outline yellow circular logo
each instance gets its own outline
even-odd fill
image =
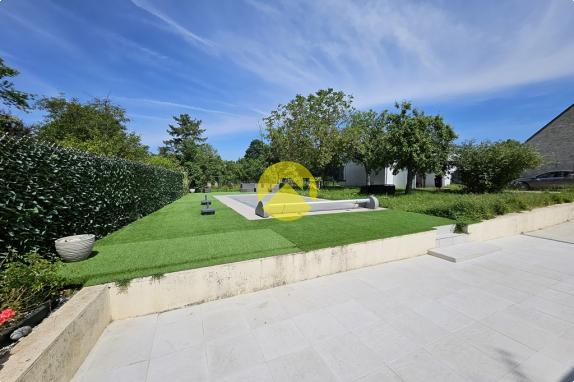
[[[299,219],[311,210],[311,208],[308,202],[317,199],[317,187],[316,182],[309,170],[300,164],[295,162],[283,161],[270,166],[266,169],[260,178],[257,187],[258,202],[257,214],[266,217],[271,216],[277,219],[285,221],[291,221]],[[296,187],[302,190],[308,188],[310,196],[306,197],[301,195],[293,188]]]

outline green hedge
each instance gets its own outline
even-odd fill
[[[135,220],[152,212],[181,197],[184,191],[182,174],[163,168],[111,157],[103,157],[38,141],[32,138],[19,138],[3,135],[0,140],[0,257],[6,254],[10,248],[23,252],[36,249],[43,255],[49,257],[55,254],[53,241],[60,237],[76,234],[93,233],[98,237],[102,237]]]

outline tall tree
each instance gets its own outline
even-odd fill
[[[64,146],[76,148],[100,155],[111,156],[133,160],[143,160],[149,155],[147,146],[142,144],[140,136],[133,132],[128,132],[126,125],[129,120],[124,109],[114,104],[108,99],[95,98],[85,103],[74,98],[68,101],[64,96],[45,98],[38,102],[38,106],[46,112],[44,120],[35,127],[39,139],[57,143]]]
[[[250,143],[245,153],[244,158],[253,159],[257,159],[261,160],[266,161],[270,160],[271,152],[270,153],[271,147],[260,139],[253,139]]]
[[[386,131],[385,131],[388,111],[384,111],[379,114],[372,110],[364,112],[356,112],[352,114],[349,124],[342,131],[343,150],[346,155],[346,159],[362,165],[366,174],[366,184],[371,185],[370,176],[371,173],[378,173],[379,171],[392,164],[392,159],[387,148]]]
[[[203,136],[206,130],[201,128],[201,120],[191,118],[188,114],[182,114],[173,117],[177,125],[172,125],[170,124],[167,131],[171,138],[168,140],[164,141],[165,147],[162,151],[163,154],[171,154],[176,156],[182,163],[188,161],[194,156],[194,152],[199,145],[205,142],[207,138]]]
[[[30,94],[17,90],[10,78],[17,76],[19,73],[17,70],[5,65],[4,61],[0,56],[0,101],[6,108],[14,107],[23,111],[28,111],[30,107],[30,101],[32,97]],[[0,108],[0,132],[5,132],[9,134],[20,136],[29,134],[31,130],[24,126],[23,122],[17,117],[13,115],[7,110]]]
[[[395,103],[397,112],[388,114],[387,135],[388,149],[389,155],[395,160],[392,166],[395,174],[405,168],[407,172],[407,181],[405,193],[409,193],[412,189],[412,182],[417,173],[435,172],[437,174],[442,174],[445,165],[452,150],[453,141],[458,137],[451,127],[443,121],[441,116],[430,116],[413,107],[410,102]]]
[[[330,165],[341,160],[340,153],[340,129],[346,122],[352,110],[352,97],[340,91],[335,91],[329,88],[320,90],[315,93],[306,96],[298,95],[286,105],[279,105],[264,121],[266,125],[266,136],[271,145],[271,151],[278,160],[298,162],[305,166],[315,175],[323,176]]]

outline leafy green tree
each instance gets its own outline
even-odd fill
[[[5,65],[4,61],[0,56],[0,102],[8,108],[13,107],[23,111],[28,111],[30,108],[30,102],[33,97],[29,94],[15,89],[14,83],[8,79],[16,76],[20,73],[17,70]],[[19,136],[31,134],[31,129],[25,126],[21,119],[11,114],[6,110],[0,108],[0,132],[5,132],[9,134]]]
[[[245,153],[244,158],[253,159],[257,159],[265,161],[269,161],[271,158],[271,147],[260,139],[253,139],[250,143]]]
[[[342,130],[342,135],[343,149],[346,159],[362,165],[366,174],[366,184],[371,185],[370,176],[371,172],[378,173],[379,171],[392,164],[392,159],[389,155],[389,150],[387,149],[386,130],[387,110],[379,114],[372,110],[364,112],[356,112],[352,114],[349,125]]]
[[[95,98],[85,103],[73,98],[69,100],[60,95],[60,97],[44,98],[38,102],[38,106],[46,112],[45,118],[36,128],[38,138],[47,141],[57,143],[63,146],[76,148],[100,155],[116,157],[133,160],[142,161],[149,155],[147,146],[142,144],[140,136],[133,132],[128,132],[126,125],[129,120],[124,109],[114,104],[108,99]]]
[[[412,189],[412,184],[414,177],[417,173],[426,173],[433,172],[437,174],[442,174],[457,135],[451,127],[443,121],[442,117],[438,115],[434,116],[425,115],[422,111],[412,107],[411,103],[407,102],[395,103],[397,112],[388,114],[387,131],[387,144],[388,153],[393,160],[393,170],[395,174],[404,168],[407,172],[407,181],[405,193],[409,193]]]
[[[196,147],[195,154],[192,160],[185,162],[184,165],[188,173],[190,186],[197,188],[205,186],[209,183],[217,182],[223,171],[223,161],[215,149],[207,143],[203,143]]]
[[[171,138],[168,140],[164,141],[165,146],[162,150],[162,155],[175,155],[182,163],[192,159],[198,146],[206,141],[207,137],[204,137],[205,129],[201,129],[202,120],[193,119],[187,114],[182,114],[173,117],[177,125],[172,125],[170,124],[167,131]]]
[[[454,162],[458,173],[466,191],[475,193],[494,192],[500,191],[507,186],[525,170],[538,167],[542,160],[541,156],[531,145],[512,140],[505,140],[496,142],[484,141],[478,144],[473,141],[465,142],[457,148]]]
[[[352,97],[340,91],[335,91],[329,88],[320,90],[315,93],[306,96],[298,95],[286,105],[280,105],[264,119],[266,126],[266,138],[270,141],[272,154],[279,160],[298,162],[305,166],[315,175],[323,176],[329,166],[342,160],[340,147],[341,143],[340,129],[346,122],[352,110]]]

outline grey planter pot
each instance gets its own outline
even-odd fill
[[[91,254],[95,239],[95,235],[91,234],[85,234],[81,235],[77,235],[60,238],[55,241],[56,252],[61,256],[64,261],[72,262],[84,260]]]

